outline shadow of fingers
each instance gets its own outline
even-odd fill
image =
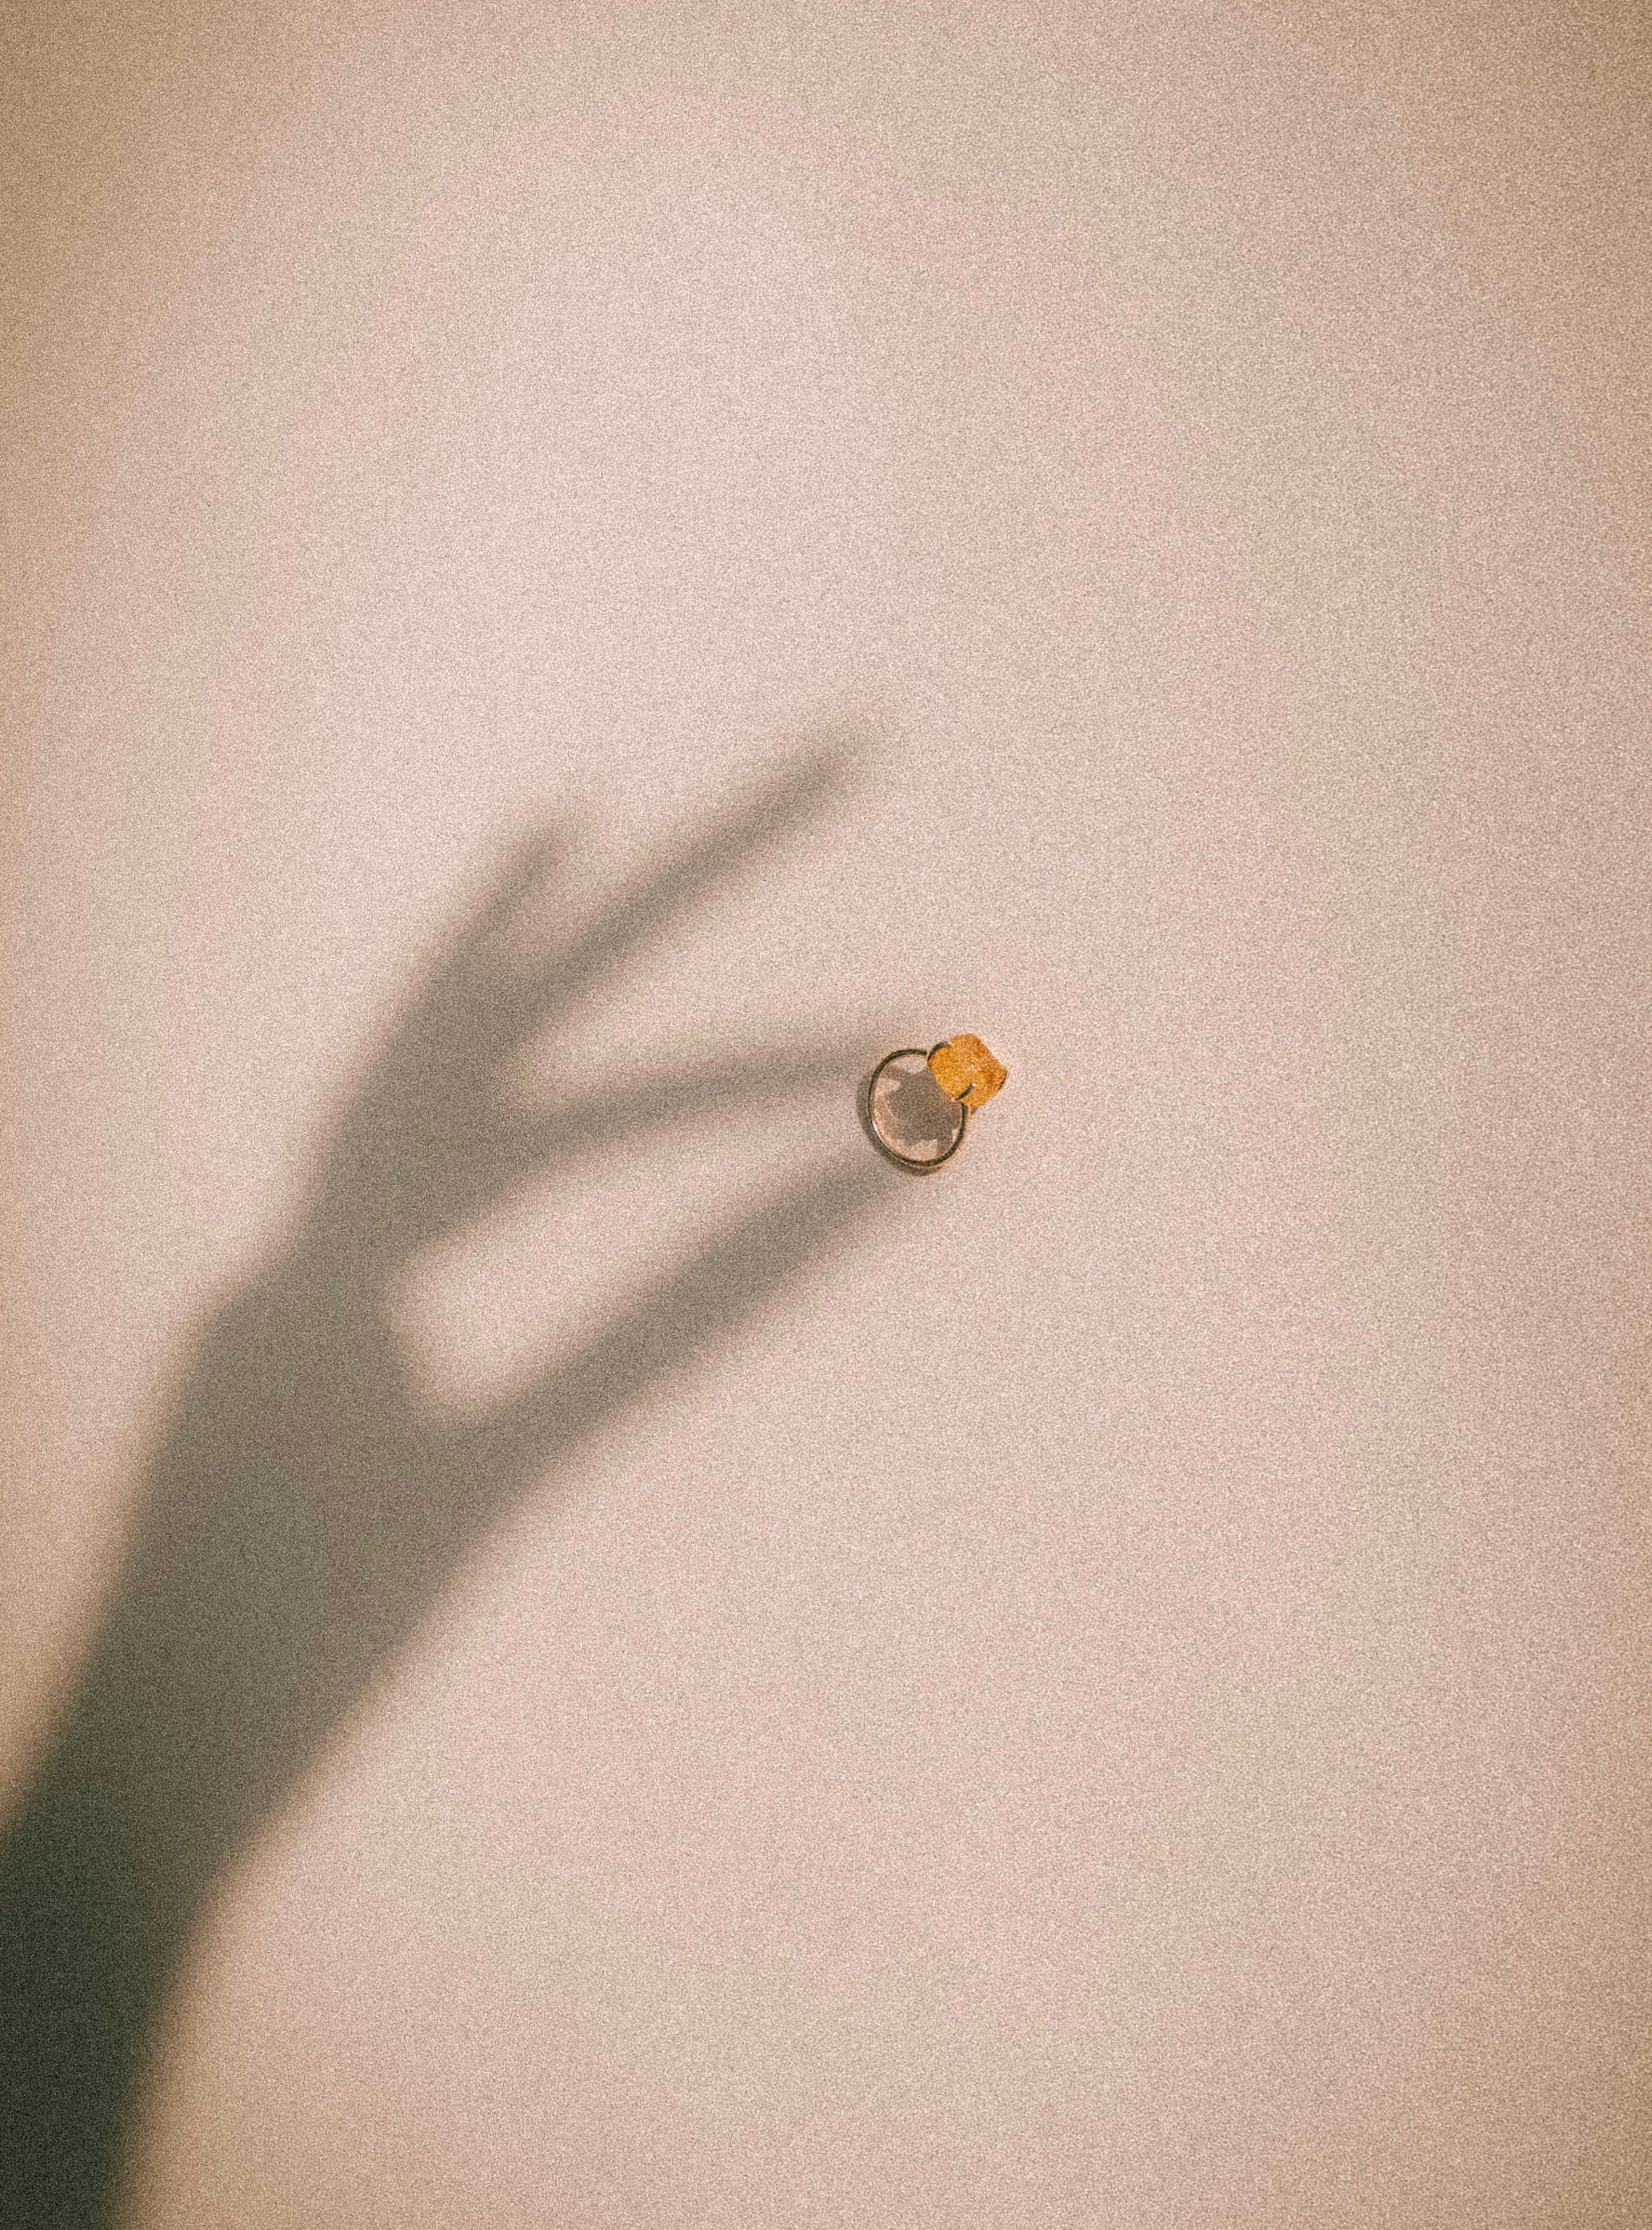
[[[526,1111],[509,1132],[506,1149],[514,1166],[513,1182],[520,1183],[564,1159],[615,1147],[655,1132],[709,1117],[777,1110],[806,1102],[833,1087],[847,1095],[863,1059],[863,1048],[839,1041],[817,1048],[796,1048],[699,1063],[561,1099],[541,1110]],[[506,1189],[502,1176],[495,1189]]]
[[[562,1460],[610,1419],[739,1327],[815,1261],[831,1253],[886,1195],[889,1174],[858,1154],[834,1160],[726,1225],[687,1262],[658,1281],[645,1300],[622,1311],[581,1348],[461,1434],[454,1452],[460,1470],[477,1490],[504,1499],[519,1492],[521,1482]]]

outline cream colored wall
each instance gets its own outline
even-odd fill
[[[7,1757],[18,1786],[92,1626],[172,1357],[215,1291],[276,1241],[344,1076],[506,841],[547,812],[573,828],[575,909],[806,735],[830,727],[873,745],[854,804],[758,862],[546,1054],[550,1081],[826,1032],[881,1047],[979,1029],[1012,1076],[944,1178],[888,1182],[854,1234],[515,1514],[223,1898],[180,2004],[146,2124],[133,2221],[161,2225],[1118,2224],[1121,2230],[1628,2223],[1652,2207],[1645,2140],[1647,1268],[1646,47],[1627,11],[1302,7],[409,7],[35,12],[19,33],[7,724],[16,750],[8,900],[16,1389],[3,1494]],[[424,1265],[410,1333],[449,1390],[498,1385],[647,1282],[753,1187],[860,1140],[845,1091],[643,1144]]]

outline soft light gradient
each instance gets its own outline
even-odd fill
[[[133,2170],[135,2230],[1604,2230],[1652,2219],[1648,1580],[1652,824],[1647,552],[1652,60],[1639,11],[1609,7],[913,6],[134,5],[16,7],[5,27],[11,339],[5,353],[7,1405],[0,1455],[0,1771],[20,1795],[92,1636],[182,1342],[286,1225],[327,1118],[426,951],[526,825],[566,821],[574,912],[808,734],[870,740],[855,803],[726,891],[557,1048],[561,1075],[624,1075],[818,1029],[899,1046],[979,1030],[1012,1074],[947,1171],[891,1184],[886,1212],[513,1516],[222,1896],[172,2016]],[[405,1295],[408,1347],[444,1398],[475,1399],[591,1325],[787,1156],[859,1139],[849,1094],[789,1126],[742,1119],[625,1154],[427,1261]]]

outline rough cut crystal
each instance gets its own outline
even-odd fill
[[[964,1033],[937,1047],[928,1056],[928,1066],[938,1084],[948,1096],[975,1109],[990,1100],[1006,1081],[1007,1072],[978,1035]]]

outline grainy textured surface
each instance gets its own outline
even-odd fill
[[[14,329],[6,360],[7,1328],[17,1333],[0,1489],[4,1771],[20,1789],[77,1675],[182,1344],[215,1294],[280,1241],[333,1110],[427,948],[522,827],[566,818],[574,913],[806,730],[877,739],[856,800],[735,880],[546,1050],[548,1084],[843,1033],[880,1048],[979,1028],[1014,1079],[946,1173],[888,1183],[875,1214],[514,1509],[219,1897],[179,1996],[145,2116],[130,2213],[143,2230],[1116,2224],[1123,2230],[1605,2230],[1652,2216],[1648,2105],[1648,64],[1637,11],[1595,7],[544,7],[198,6],[9,11]],[[851,1092],[648,1136],[423,1258],[403,1294],[405,1335],[433,1395],[473,1406],[652,1281],[755,1183],[859,1138]]]

